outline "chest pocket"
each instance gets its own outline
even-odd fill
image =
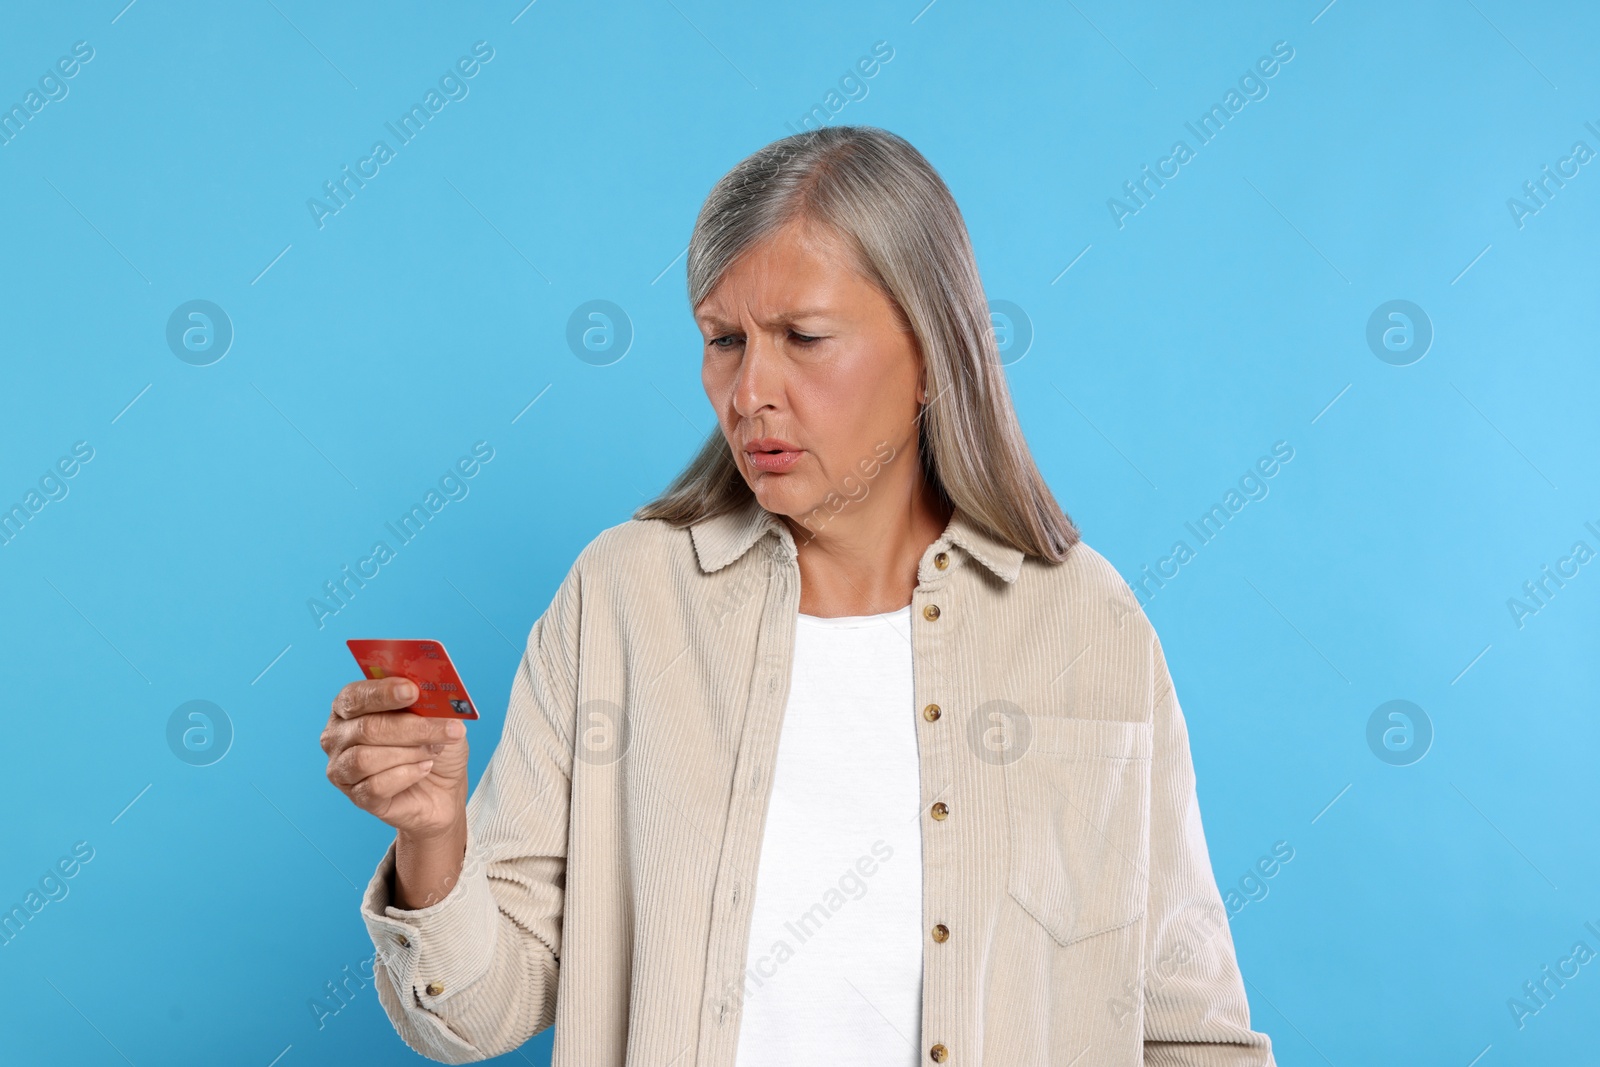
[[[1148,898],[1149,797],[1153,732],[1150,723],[1089,719],[1041,715],[1031,718],[1032,736],[1025,753],[1004,767],[1010,841],[1008,893],[1063,946],[1131,924],[1144,916]]]

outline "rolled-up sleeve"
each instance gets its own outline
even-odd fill
[[[399,909],[392,904],[395,846],[391,843],[364,893],[361,912],[375,948],[374,979],[379,999],[401,1038],[418,1053],[444,1063],[471,1063],[511,1051],[554,1021],[559,965],[575,704],[579,579],[575,566],[543,616],[534,624],[515,676],[502,737],[467,805],[468,837],[461,876],[443,899],[418,910]]]
[[[1274,1067],[1270,1038],[1251,1029],[1248,1004],[1225,909],[1212,872],[1200,814],[1187,728],[1158,639],[1154,635],[1154,737],[1150,826],[1150,887],[1145,967],[1144,1063],[1149,1067]]]

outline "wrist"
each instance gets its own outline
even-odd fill
[[[425,856],[436,861],[452,861],[467,855],[467,822],[454,823],[439,830],[401,830],[395,834],[395,855],[400,856]]]
[[[395,849],[395,874],[393,897],[396,906],[410,910],[416,910],[432,906],[447,897],[460,879],[464,868],[467,839],[466,821],[463,817],[442,831],[402,831],[398,833]]]
[[[400,849],[414,848],[434,852],[443,852],[448,846],[457,845],[464,851],[467,834],[467,824],[464,810],[449,823],[441,827],[401,828],[397,830],[397,841]]]

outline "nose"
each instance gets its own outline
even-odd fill
[[[782,379],[779,352],[758,329],[748,329],[746,335],[744,351],[734,385],[733,402],[735,409],[741,417],[751,418],[767,410],[775,409],[782,394]]]

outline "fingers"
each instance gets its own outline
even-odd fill
[[[432,758],[419,763],[407,763],[384,770],[364,779],[348,789],[347,794],[357,807],[382,817],[395,797],[416,785],[426,778],[433,764]]]
[[[385,712],[365,715],[353,720],[333,722],[332,727],[344,745],[399,746],[454,743],[465,736],[465,724],[459,721],[418,716],[409,712]]]
[[[327,777],[333,784],[347,791],[372,776],[399,766],[430,762],[445,748],[442,744],[413,746],[377,746],[359,745],[346,748],[328,762]]]
[[[335,698],[332,709],[335,718],[349,719],[378,712],[399,710],[410,706],[418,696],[415,684],[408,679],[407,678],[364,679],[347,684]]]
[[[342,717],[338,712],[336,703],[335,711],[326,725],[320,739],[323,751],[331,756],[352,745],[399,746],[427,744],[450,744],[465,737],[465,725],[457,720],[425,717],[402,711],[374,711],[358,714],[353,718]]]

